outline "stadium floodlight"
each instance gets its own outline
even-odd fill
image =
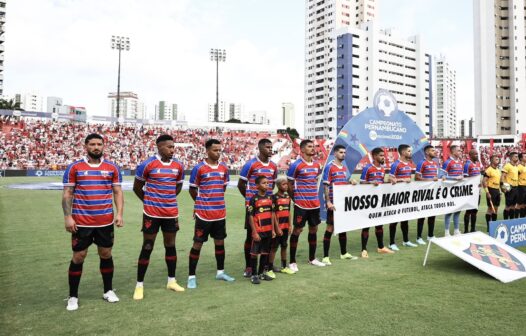
[[[226,50],[224,49],[210,49],[210,60],[216,62],[216,100],[214,112],[214,121],[217,122],[219,118],[219,93],[218,86],[219,62],[225,62],[226,60]]]
[[[118,36],[112,35],[111,42],[111,47],[113,50],[118,49],[118,73],[117,94],[117,98],[116,115],[117,121],[120,117],[120,80],[121,58],[121,51],[123,50],[130,51],[130,37]]]

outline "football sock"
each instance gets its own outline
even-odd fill
[[[395,240],[396,234],[397,223],[393,223],[389,225],[389,229],[390,245],[395,244]]]
[[[347,253],[347,236],[346,232],[342,232],[344,233],[339,233],[338,236],[340,247],[340,251],[341,255],[343,255]]]
[[[224,245],[215,245],[215,254],[217,266],[217,270],[223,270],[224,268],[225,252]]]
[[[363,228],[361,234],[361,248],[362,250],[366,250],[367,249],[367,245],[369,234],[369,228]]]
[[[324,257],[328,257],[329,255],[330,245],[331,235],[332,233],[328,231],[325,231],[323,241],[323,245]]]
[[[290,262],[292,263],[296,263],[296,253],[299,237],[300,236],[293,233],[292,233],[290,237]]]
[[[114,266],[112,257],[111,257],[107,259],[100,258],[100,272],[102,276],[103,280],[104,288],[104,293],[109,292],[107,291],[112,290],[112,282],[114,270]]]
[[[378,247],[379,248],[381,249],[384,248],[383,234],[383,226],[380,225],[375,227],[375,234],[377,239]]]
[[[154,244],[154,241],[150,240],[145,240],[142,247],[138,261],[137,277],[137,281],[139,282],[143,282],[149,264],[150,256],[152,252]]]
[[[315,233],[310,233],[310,231],[308,235],[309,251],[309,261],[311,261],[315,259],[316,246],[317,240],[317,234]]]
[[[422,238],[423,229],[425,220],[425,218],[419,218],[417,221],[417,238]],[[429,224],[429,221],[428,222]]]
[[[168,273],[168,277],[170,277],[174,278],[175,277],[177,258],[176,248],[175,246],[167,247],[165,245],[165,260],[167,267]]]
[[[69,296],[72,297],[77,297],[78,299],[78,290],[83,268],[83,263],[77,264],[73,263],[71,260],[68,273],[69,287]]]
[[[192,247],[190,251],[189,258],[189,275],[191,276],[195,276],[196,272],[196,268],[199,260],[200,254],[200,250],[195,249]]]

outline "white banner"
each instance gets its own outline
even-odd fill
[[[335,208],[334,215],[335,234],[374,226],[421,218],[446,214],[469,209],[478,208],[479,189],[480,177],[472,177],[459,181],[413,181],[409,183],[401,182],[394,185],[387,183],[376,186],[371,184],[351,185],[338,185],[334,187],[334,204]]]
[[[474,266],[484,272],[505,283],[526,277],[526,254],[507,245],[481,232],[474,232],[461,235],[432,239],[431,242],[439,246]],[[425,258],[429,252],[430,244]]]

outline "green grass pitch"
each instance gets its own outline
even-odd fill
[[[60,191],[30,191],[6,189],[5,185],[12,183],[54,181],[59,179],[29,178],[1,178],[0,184],[0,335],[295,335],[523,335],[525,327],[523,308],[526,289],[525,279],[504,285],[436,246],[432,247],[428,266],[422,267],[425,247],[405,248],[393,255],[380,255],[375,252],[376,238],[371,234],[369,260],[340,261],[337,238],[332,240],[331,253],[334,266],[317,269],[307,265],[307,234],[300,236],[298,255],[299,273],[291,276],[278,274],[277,280],[255,286],[242,277],[244,262],[242,247],[244,239],[242,198],[235,189],[227,190],[227,207],[226,271],[237,278],[233,284],[215,281],[215,261],[212,242],[204,245],[197,271],[198,289],[181,293],[170,292],[165,289],[166,273],[162,240],[158,239],[145,280],[145,298],[140,302],[133,301],[137,259],[142,241],[140,229],[142,207],[132,192],[125,192],[125,227],[117,230],[114,251],[115,272],[114,287],[121,300],[118,304],[109,304],[102,300],[102,281],[99,273],[97,251],[92,245],[85,264],[79,292],[80,310],[67,313],[64,300],[68,294],[67,269],[71,254],[69,235],[64,231]],[[187,190],[180,195],[181,219],[176,245],[178,255],[177,280],[186,286],[189,252],[193,230],[192,203]],[[350,232],[349,247],[352,254],[359,255],[359,232]],[[483,202],[478,218],[478,229],[485,230]],[[325,224],[321,224],[318,236],[318,258],[322,255],[321,240]],[[443,236],[443,216],[437,219],[436,233]],[[416,223],[411,221],[411,240],[415,239]],[[396,237],[401,244],[401,232]],[[387,225],[384,236],[388,240]]]

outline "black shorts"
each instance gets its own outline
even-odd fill
[[[277,236],[276,234],[276,237],[272,239],[272,247],[274,248],[278,248],[280,245],[282,248],[286,248],[288,246],[287,241],[288,243],[289,230],[287,229],[282,229],[283,234],[281,235],[283,236]]]
[[[71,240],[72,244],[72,250],[76,252],[86,250],[94,242],[97,246],[107,248],[112,248],[114,241],[114,225],[112,224],[107,226],[91,228],[87,227],[77,227],[77,232],[72,234]]]
[[[195,220],[194,242],[204,242],[208,241],[209,234],[213,239],[222,240],[227,237],[226,230],[226,220],[224,219],[213,221],[209,221],[203,220],[196,216]]]
[[[491,197],[486,196],[487,200],[487,206],[490,207],[491,207],[490,198],[493,203],[493,206],[496,208],[500,206],[501,198],[501,194],[499,189],[492,188],[488,187],[489,196]]]
[[[334,211],[332,210],[327,210],[327,215],[326,224],[329,225],[334,225]]]
[[[313,227],[318,225],[321,223],[320,214],[320,208],[312,209],[304,209],[299,207],[295,205],[294,208],[294,227],[303,228],[307,222],[309,226]]]
[[[143,213],[143,223],[141,231],[147,234],[155,234],[159,232],[159,228],[161,228],[162,232],[169,232],[174,233],[179,230],[178,218],[161,218],[151,217]]]
[[[516,202],[520,205],[526,205],[526,186],[519,186],[518,189],[518,202]]]
[[[516,205],[518,200],[518,187],[511,187],[511,189],[507,192],[505,194],[505,203],[506,207],[511,207]]]
[[[253,240],[252,242],[250,254],[253,255],[257,255],[261,254],[265,255],[270,253],[271,240],[272,240],[271,236],[265,236],[261,238],[259,242],[257,242]]]

